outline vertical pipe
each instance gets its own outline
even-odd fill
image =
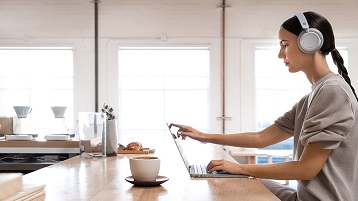
[[[222,7],[223,8],[222,15],[222,133],[225,134],[225,5],[225,0],[223,0]]]
[[[94,0],[94,44],[94,59],[95,77],[95,111],[97,112],[99,111],[98,102],[98,64],[98,6],[99,0]]]

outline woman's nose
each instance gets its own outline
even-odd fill
[[[285,55],[281,49],[278,54],[278,58],[283,59],[285,58]]]

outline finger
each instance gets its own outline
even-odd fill
[[[178,124],[173,123],[172,125],[179,128],[180,129],[184,130],[188,130],[189,127],[184,125]]]
[[[171,123],[171,126],[178,127],[180,128],[182,125],[174,123]]]
[[[172,123],[173,126],[178,127],[183,127],[184,125],[179,124],[175,123]]]
[[[224,169],[221,168],[224,168],[220,165],[216,166],[215,166],[207,170],[209,173],[216,171],[220,171]]]
[[[180,133],[178,130],[177,135],[179,139],[181,136],[182,140],[185,140],[187,136],[183,133],[185,132],[180,131]]]
[[[223,160],[211,160],[207,166],[207,170],[210,170],[217,166],[219,166],[223,163],[221,161]]]

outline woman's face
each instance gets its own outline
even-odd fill
[[[303,53],[299,48],[297,44],[297,39],[298,37],[292,33],[281,27],[278,35],[280,42],[280,50],[278,56],[279,58],[283,59],[285,64],[288,68],[289,72],[293,73],[301,71],[305,72],[312,64],[312,57],[308,54]]]

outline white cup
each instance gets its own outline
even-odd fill
[[[29,113],[31,113],[32,109],[30,106],[13,106],[14,109],[16,113],[18,118],[26,118]]]
[[[152,156],[134,156],[129,159],[131,173],[133,178],[137,181],[155,181],[158,176],[158,175],[160,168],[160,160],[158,157]]]

